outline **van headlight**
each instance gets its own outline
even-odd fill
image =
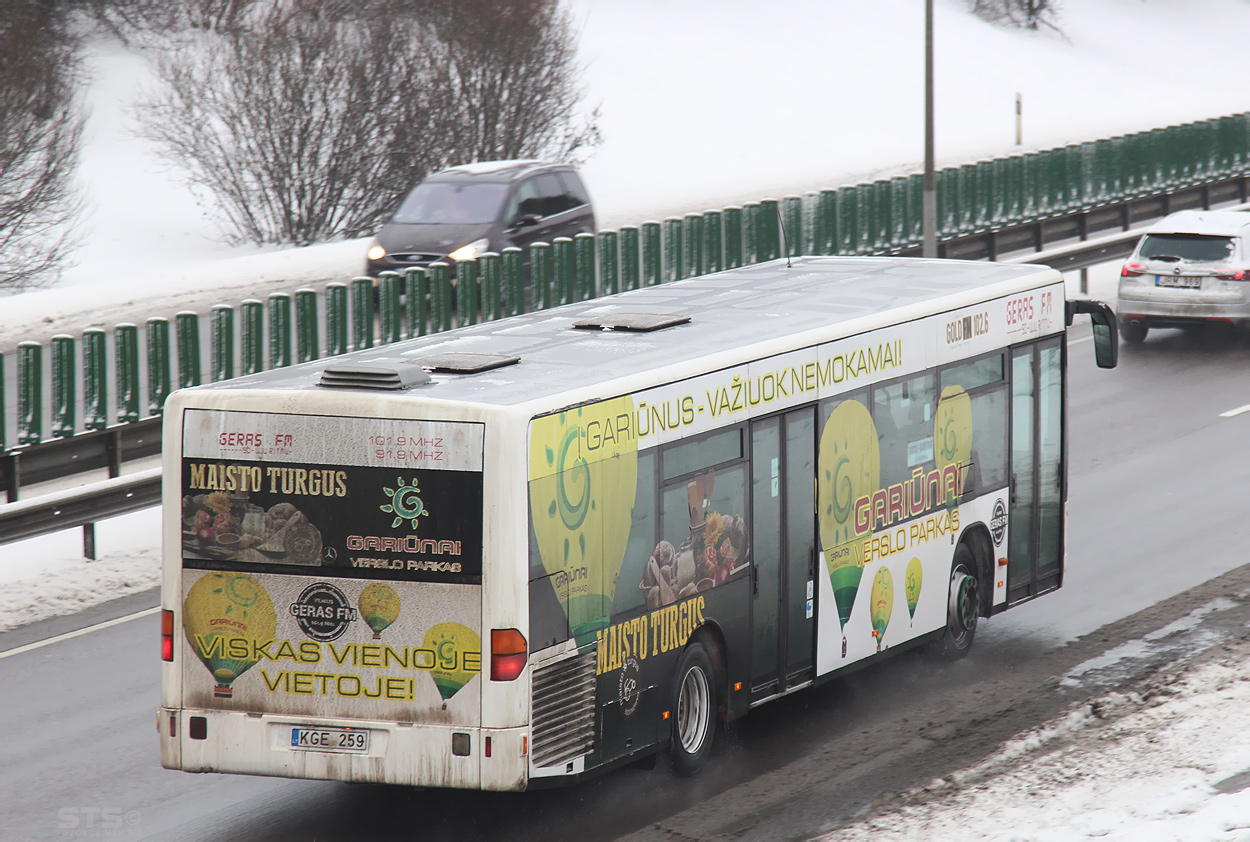
[[[367,252],[367,259],[374,261],[383,259],[387,253],[386,249],[375,239],[368,249]]]
[[[489,245],[488,239],[482,238],[455,250],[448,254],[450,258],[457,261],[462,261],[472,259],[478,257],[488,249]]]

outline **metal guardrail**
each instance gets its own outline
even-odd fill
[[[159,505],[161,498],[161,471],[160,467],[101,481],[82,488],[72,489],[0,506],[0,544],[7,543],[80,526],[84,528],[84,556],[95,559],[94,524],[100,520]]]

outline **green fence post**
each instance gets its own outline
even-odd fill
[[[651,286],[661,283],[663,278],[663,260],[661,223],[653,221],[647,221],[642,224],[641,241],[642,280],[644,286]]]
[[[463,261],[458,261],[455,266],[457,279],[455,296],[458,327],[478,324],[480,294],[478,280],[479,268],[476,258]]]
[[[265,370],[264,343],[264,306],[258,299],[247,299],[240,304],[240,340],[241,356],[240,374],[245,376]]]
[[[803,200],[801,196],[789,195],[782,200],[782,214],[781,219],[783,223],[784,239],[781,255],[790,257],[799,256],[805,253],[804,244],[805,237],[802,208]]]
[[[377,279],[377,294],[380,328],[379,345],[397,343],[401,338],[402,313],[401,308],[401,296],[403,279],[399,273],[392,271],[380,272]]]
[[[613,295],[620,292],[618,231],[604,230],[599,232],[597,239],[598,261],[602,284],[602,292],[606,295]]]
[[[705,274],[703,255],[703,216],[696,213],[689,213],[684,218],[682,225],[682,244],[681,267],[682,277],[691,277]]]
[[[230,305],[220,304],[212,308],[210,322],[210,376],[212,383],[232,378],[234,374],[234,310]]]
[[[835,224],[837,235],[836,254],[843,255],[852,255],[856,253],[856,242],[858,207],[858,188],[852,184],[838,188],[836,195]]]
[[[781,256],[779,227],[780,221],[780,204],[777,199],[765,198],[759,204],[756,216],[756,231],[757,253],[756,262],[762,262],[775,259]]]
[[[294,295],[295,314],[296,358],[298,362],[303,363],[320,358],[318,331],[317,306],[317,295],[314,290],[305,288],[296,291]]]
[[[836,190],[826,188],[819,191],[816,198],[814,226],[814,252],[819,255],[832,255],[836,253],[835,221],[836,203]]]
[[[681,219],[677,217],[667,217],[663,222],[663,261],[661,278],[663,282],[671,282],[681,278],[682,238],[682,228]]]
[[[450,274],[450,265],[443,262],[436,262],[429,265],[427,271],[430,277],[432,309],[434,326],[432,331],[439,332],[450,330],[452,326],[452,290]]]
[[[134,423],[140,419],[139,346],[138,327],[131,323],[124,323],[116,326],[114,333],[117,401],[117,422],[121,424]]]
[[[526,312],[525,299],[525,277],[524,254],[519,247],[506,247],[501,257],[502,269],[502,278],[501,283],[503,294],[503,299],[504,316],[514,316]]]
[[[56,335],[51,340],[51,382],[52,386],[50,432],[52,438],[63,438],[74,435],[76,416],[75,407],[77,395],[75,372],[75,345],[73,337],[66,335]]]
[[[349,292],[346,284],[339,282],[333,282],[326,285],[325,296],[326,354],[331,357],[343,354],[349,350],[348,339],[349,310],[348,305]]]
[[[575,267],[573,243],[572,238],[564,237],[556,237],[553,241],[554,266],[556,293],[556,304],[561,305],[571,303],[578,300],[575,278]]]
[[[635,226],[624,226],[620,229],[620,258],[621,286],[623,291],[633,290],[641,287],[642,281],[640,258],[640,246],[639,229]]]
[[[201,350],[198,313],[184,311],[175,315],[175,327],[178,355],[178,388],[188,388],[202,383],[200,354]]]
[[[148,392],[147,415],[152,416],[163,414],[163,405],[171,390],[171,361],[170,328],[168,320],[161,317],[147,319],[146,325],[148,384]]]
[[[531,311],[545,310],[553,306],[553,294],[552,283],[553,279],[552,250],[550,244],[543,242],[537,242],[532,245],[530,250],[531,268],[531,294],[532,306]]]
[[[743,205],[742,214],[742,255],[743,265],[751,265],[760,262],[761,247],[759,242],[760,232],[759,218],[760,214],[760,206],[758,202],[748,202]]]
[[[720,272],[724,267],[722,224],[722,212],[717,210],[706,210],[703,215],[702,229],[703,233],[702,256],[704,271],[708,273]]]
[[[42,439],[43,370],[42,365],[42,347],[38,342],[26,341],[18,345],[18,364],[17,441],[19,446],[39,443]]]
[[[99,328],[89,328],[83,331],[83,426],[85,430],[100,430],[108,427],[107,343],[107,337],[105,331]],[[3,450],[3,435],[0,429],[0,450]],[[0,399],[0,419],[3,411],[2,399]],[[0,380],[0,391],[4,387]],[[3,363],[0,358],[0,370]]]
[[[482,308],[481,317],[482,321],[492,321],[503,317],[502,294],[501,256],[497,253],[487,252],[477,259],[481,267],[480,278]]]
[[[356,277],[350,283],[352,333],[353,349],[358,350],[372,348],[374,344],[374,303],[375,287],[372,279],[368,277]]]
[[[404,277],[406,306],[406,338],[426,335],[428,329],[429,287],[425,269],[421,267],[411,267],[405,271]]]
[[[268,299],[269,329],[269,369],[276,369],[292,365],[291,340],[291,296],[286,293],[272,293]]]
[[[574,267],[574,282],[577,300],[588,300],[598,296],[598,287],[595,256],[595,235],[588,232],[581,232],[575,236],[573,245]]]
[[[724,232],[724,265],[726,269],[738,268],[744,265],[745,257],[743,231],[744,233],[744,209],[739,206],[730,206],[725,208],[723,212]]]

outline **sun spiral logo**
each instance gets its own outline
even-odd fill
[[[383,491],[391,501],[378,507],[381,511],[395,515],[391,528],[395,528],[407,520],[413,530],[417,529],[419,516],[430,514],[424,506],[421,496],[417,478],[413,478],[409,486],[402,477],[397,479],[397,485],[395,489],[384,487]]]

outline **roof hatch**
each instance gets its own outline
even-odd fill
[[[599,330],[620,330],[634,332],[651,332],[687,323],[691,320],[689,315],[667,313],[646,313],[611,312],[574,323],[574,329]]]
[[[418,359],[414,363],[425,370],[446,373],[471,374],[511,365],[519,362],[519,357],[509,355],[465,352],[452,352],[425,356]]]

